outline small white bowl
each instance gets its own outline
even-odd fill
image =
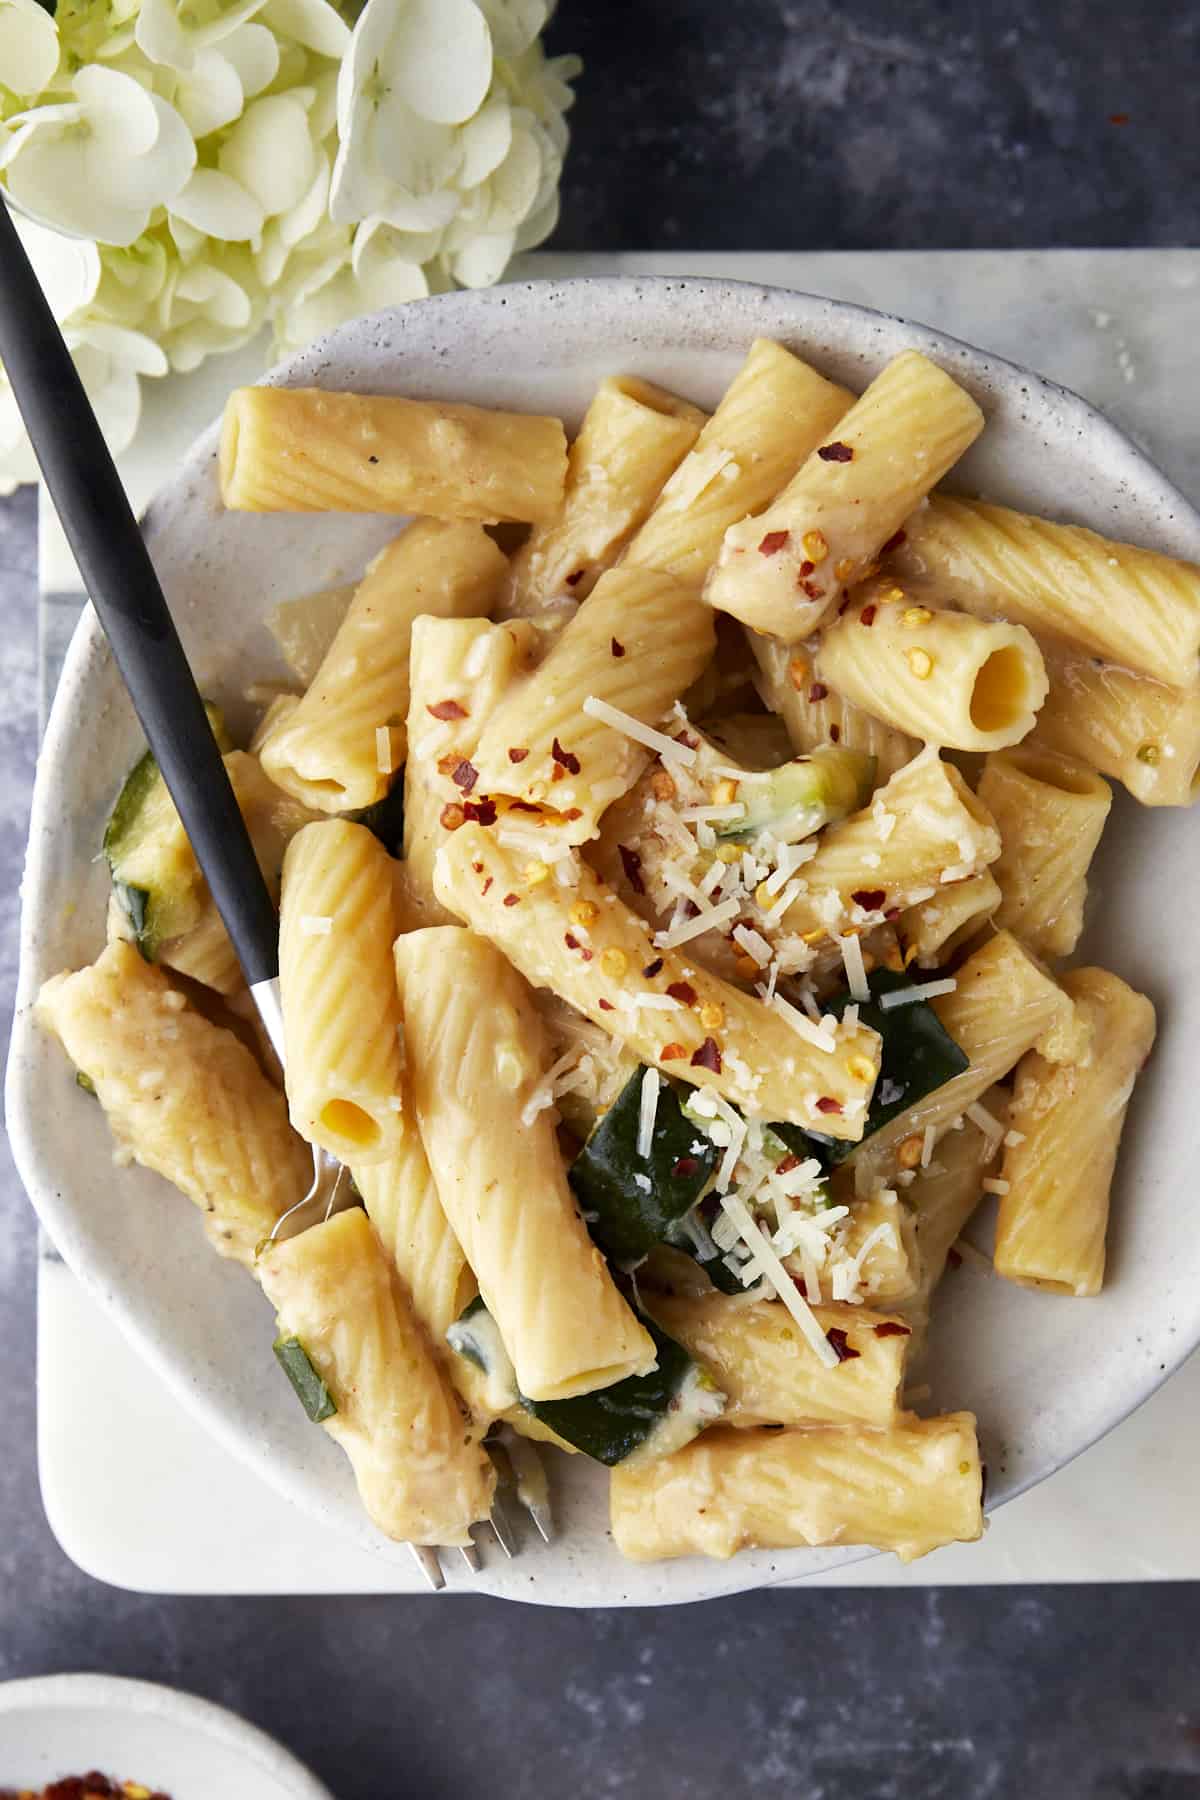
[[[405,1557],[366,1522],[341,1453],[305,1420],[271,1358],[272,1319],[253,1283],[212,1256],[185,1202],[143,1169],[113,1169],[108,1131],[95,1103],[76,1088],[64,1056],[34,1027],[28,1008],[46,975],[91,960],[101,943],[108,881],[97,854],[111,801],[140,747],[138,727],[98,626],[89,611],[74,638],[51,717],[36,783],[24,892],[19,1003],[8,1082],[9,1121],[21,1174],[58,1249],[185,1404],[191,1405],[222,1443],[303,1508],[390,1558]],[[603,375],[636,372],[712,406],[756,334],[778,337],[837,379],[860,388],[898,351],[915,345],[949,369],[982,403],[989,425],[955,480],[992,498],[1200,561],[1200,517],[1130,441],[1074,394],[944,335],[845,303],[725,281],[611,279],[524,285],[439,298],[349,324],[275,371],[276,383],[398,392],[557,413],[574,424]],[[935,1323],[933,1403],[979,1413],[994,1506],[1041,1480],[1122,1420],[1200,1341],[1200,1241],[1186,1217],[1200,1134],[1193,1048],[1200,1040],[1200,984],[1193,969],[1200,844],[1192,818],[1141,809],[1119,794],[1093,878],[1092,926],[1081,951],[1150,993],[1160,1009],[1160,1040],[1131,1112],[1114,1202],[1110,1278],[1103,1295],[1086,1303],[1024,1291],[965,1268],[948,1280]],[[168,482],[147,515],[146,532],[202,689],[225,705],[235,728],[248,722],[243,686],[280,670],[263,618],[275,601],[354,577],[397,521],[353,516],[261,516],[223,512],[217,491],[215,426]],[[865,1554],[857,1549],[743,1554],[729,1563],[626,1564],[607,1536],[606,1476],[580,1456],[555,1468],[560,1535],[508,1565],[493,1554],[473,1589],[554,1604],[638,1604],[701,1598],[795,1578]]]
[[[73,1673],[0,1684],[0,1786],[35,1790],[67,1776],[99,1771],[116,1782],[136,1781],[175,1800],[301,1800],[333,1800],[328,1790],[271,1737],[218,1705],[159,1685],[99,1675]]]

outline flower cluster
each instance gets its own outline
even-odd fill
[[[510,258],[553,231],[577,58],[547,59],[539,39],[555,0],[365,0],[246,0],[59,0],[54,13],[35,0],[0,0],[0,180],[113,448],[124,448],[137,426],[140,377],[194,369],[211,353],[237,348],[269,325],[278,352],[298,347],[346,318],[458,285],[485,286],[499,279]],[[0,371],[0,493],[35,473],[12,397]]]

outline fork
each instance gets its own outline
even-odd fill
[[[278,974],[278,917],[148,551],[85,391],[5,205],[0,199],[0,356],[45,481],[146,737],[225,925],[272,1046],[285,1063]],[[314,1146],[314,1179],[308,1194],[284,1218],[323,1200],[331,1211],[342,1173],[335,1159]],[[408,1546],[431,1588],[446,1585],[438,1551],[430,1546]],[[515,1555],[516,1539],[504,1506],[498,1503],[489,1524],[504,1554]],[[488,1441],[507,1490],[518,1491],[500,1447]],[[549,1508],[539,1503],[529,1509],[540,1534],[549,1541]],[[459,1552],[472,1572],[482,1567],[474,1543]]]

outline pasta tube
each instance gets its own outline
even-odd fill
[[[763,1424],[888,1426],[896,1421],[911,1329],[901,1320],[852,1305],[819,1305],[812,1309],[821,1331],[834,1334],[841,1359],[829,1369],[807,1350],[786,1308],[771,1300],[748,1305],[715,1293],[700,1298],[648,1294],[645,1303],[660,1326],[706,1368],[727,1399],[722,1423],[742,1429]]]
[[[362,1502],[375,1524],[390,1538],[420,1544],[468,1544],[471,1524],[489,1516],[496,1474],[484,1449],[466,1426],[457,1400],[433,1359],[366,1214],[354,1208],[269,1247],[260,1259],[258,1272],[265,1292],[277,1311],[281,1341],[294,1341],[330,1393],[337,1410],[320,1422],[351,1461]]]
[[[904,1563],[952,1541],[975,1541],[982,1533],[982,1475],[973,1414],[957,1413],[924,1421],[909,1415],[890,1429],[708,1431],[680,1452],[635,1468],[617,1467],[611,1479],[611,1524],[618,1549],[631,1560],[644,1561],[694,1554],[726,1559],[740,1549],[861,1544],[894,1551]]]
[[[955,990],[930,1001],[941,1023],[970,1060],[970,1067],[882,1126],[854,1156],[855,1177],[859,1192],[869,1192],[881,1181],[891,1180],[900,1165],[897,1152],[904,1141],[932,1132],[934,1143],[1034,1046],[1055,1063],[1077,1058],[1088,1039],[1087,1021],[1078,1015],[1070,997],[1023,949],[1011,933],[1001,932],[972,954],[957,972]]]
[[[950,585],[956,605],[989,618],[1001,614],[1034,630],[1074,641],[1096,655],[1178,687],[1196,684],[1200,647],[1200,567],[1102,537],[1081,527],[1054,523],[1002,507],[938,495],[906,521],[906,540],[896,554],[897,568]]]
[[[832,1052],[817,1047],[776,1011],[693,962],[685,952],[655,947],[647,924],[614,895],[586,864],[576,863],[577,887],[564,890],[556,879],[530,879],[492,831],[469,824],[449,837],[436,858],[434,880],[438,898],[483,936],[490,938],[533,986],[549,988],[632,1050],[639,1058],[697,1086],[708,1087],[748,1113],[807,1126],[850,1141],[861,1136],[867,1102],[879,1069],[879,1036],[865,1026],[839,1027]]]
[[[906,962],[915,961],[919,967],[929,967],[948,960],[960,946],[978,933],[995,914],[1001,902],[1001,889],[991,869],[986,870],[939,888],[933,896],[905,910],[895,921],[896,932],[904,949]]]
[[[1029,745],[1074,758],[1121,782],[1138,801],[1147,806],[1186,806],[1200,794],[1200,681],[1185,688],[1172,687],[1092,657],[1079,648],[1046,636],[1039,639],[1050,688]]]
[[[311,1154],[289,1128],[283,1097],[265,1077],[252,1053],[233,1033],[210,1022],[127,942],[116,940],[88,969],[57,975],[43,985],[37,1001],[38,1020],[59,1039],[74,1065],[91,1081],[118,1145],[136,1161],[174,1184],[205,1213],[205,1230],[217,1252],[252,1268],[256,1250],[284,1212],[306,1194],[312,1175]]]
[[[1062,984],[1091,1030],[1088,1051],[1077,1061],[1052,1065],[1034,1052],[1018,1066],[1010,1122],[1020,1140],[1007,1149],[1001,1175],[1008,1188],[1000,1200],[994,1259],[997,1273],[1012,1281],[1058,1293],[1089,1297],[1100,1292],[1104,1278],[1111,1183],[1127,1108],[1135,1081],[1155,1041],[1155,1016],[1152,1002],[1103,969],[1085,968],[1068,972]]]
[[[536,633],[527,620],[493,626],[483,619],[419,619],[414,622],[411,641],[411,697],[408,720],[408,759],[405,772],[404,865],[409,906],[423,925],[455,922],[433,895],[432,858],[447,829],[444,819],[459,825],[465,816],[463,802],[470,799],[453,780],[454,774],[474,757],[484,725],[511,684],[529,663]]]
[[[782,717],[794,750],[803,755],[829,741],[863,752],[876,758],[876,783],[881,786],[920,752],[919,742],[882,721],[872,712],[855,705],[816,678],[810,653],[798,645],[792,646],[747,630],[747,638],[759,671],[756,683],[762,702]]]
[[[845,921],[859,926],[878,915],[910,907],[948,885],[976,874],[1000,854],[1000,838],[990,817],[956,769],[929,749],[899,771],[875,796],[870,806],[824,831],[816,853],[799,871],[800,891],[782,914],[781,929],[791,932],[837,932]]]
[[[653,1341],[623,1300],[574,1205],[549,1110],[537,1107],[535,1095],[545,1076],[544,1033],[523,980],[491,945],[460,928],[434,928],[397,939],[394,955],[405,1015],[415,1109],[442,1205],[465,1252],[515,1370],[519,1392],[532,1400],[558,1400],[593,1391],[657,1366]]]
[[[991,751],[1019,742],[1033,727],[1048,685],[1038,645],[1025,627],[915,603],[895,582],[883,580],[858,589],[850,606],[823,631],[815,666],[817,678],[859,706],[875,711],[896,729],[926,742],[962,750]]]
[[[843,591],[865,578],[879,553],[918,504],[978,436],[984,421],[978,405],[952,378],[917,351],[906,351],[889,363],[837,425],[833,440],[819,444],[768,508],[729,527],[703,593],[707,602],[755,629],[794,644],[816,629],[834,608]]]
[[[602,810],[631,786],[649,758],[646,749],[614,725],[584,710],[590,699],[615,708],[645,726],[656,726],[704,668],[715,646],[712,616],[691,591],[671,577],[649,569],[617,568],[602,577],[536,670],[523,682],[513,686],[486,723],[473,763],[473,774],[460,780],[465,792],[516,797],[523,802],[553,806],[564,822],[564,842],[575,844],[595,835]]]
[[[301,1135],[344,1161],[362,1166],[386,1160],[398,1148],[403,1132],[401,1015],[392,970],[391,947],[394,934],[392,864],[384,848],[365,827],[338,820],[306,826],[290,843],[284,862],[280,931],[280,984],[286,1051],[286,1085],[292,1122]]]
[[[566,472],[566,440],[561,422],[553,418],[488,410],[467,405],[311,389],[258,386],[235,389],[226,402],[219,451],[221,497],[227,508],[260,512],[332,511],[431,515],[443,519],[538,522],[553,519],[561,504]]]
[[[698,586],[717,557],[725,530],[744,515],[763,508],[853,404],[854,395],[829,381],[773,340],[758,339],[688,456],[664,488],[652,512],[626,552],[626,563],[661,570]]]
[[[855,1199],[838,1183],[834,1186],[838,1201],[851,1204],[851,1214],[845,1225],[844,1254],[860,1259],[862,1293],[871,1306],[891,1306],[910,1300],[919,1285],[919,1266],[915,1230],[909,1210],[892,1189],[878,1189],[868,1196]],[[784,1259],[792,1273],[803,1273],[797,1258]],[[854,1168],[847,1170],[848,1186],[853,1187]]]
[[[464,617],[485,615],[506,564],[500,551],[480,525],[426,519],[411,525],[371,563],[306,695],[263,737],[260,752],[264,768],[278,785],[320,812],[363,810],[382,798],[406,757],[406,723],[410,698],[410,636],[417,616]]]
[[[995,922],[1012,932],[1041,957],[1066,956],[1072,952],[1082,931],[1088,867],[1098,846],[1111,805],[1111,790],[1098,775],[1081,763],[1022,745],[988,758],[978,788],[979,798],[992,814],[1001,833],[1002,850],[993,870],[1002,894]]]
[[[408,1294],[415,1313],[436,1348],[451,1361],[444,1335],[477,1293],[477,1284],[442,1206],[418,1130],[408,1130],[387,1161],[352,1166],[351,1173],[369,1217]]]
[[[953,1247],[982,1199],[982,1182],[986,1169],[998,1152],[999,1140],[965,1120],[961,1130],[949,1132],[940,1139],[927,1168],[920,1168],[905,1194],[914,1218],[919,1268],[919,1286],[899,1309],[914,1327],[910,1353],[914,1358],[922,1347],[928,1326],[932,1296],[942,1278]],[[999,1130],[1006,1129],[1009,1096],[1002,1087],[988,1092],[983,1104]]]
[[[550,602],[565,595],[582,602],[646,519],[664,484],[692,447],[706,421],[706,414],[688,402],[633,376],[606,379],[599,387],[569,453],[562,509],[552,521],[536,527],[511,560],[497,611],[500,618],[535,616]]]

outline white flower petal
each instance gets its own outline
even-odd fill
[[[260,280],[266,288],[273,289],[278,283],[289,258],[291,248],[283,239],[279,219],[269,220],[263,231],[260,242],[255,252],[255,266]]]
[[[491,202],[489,225],[493,233],[514,230],[524,220],[538,199],[542,183],[542,157],[537,141],[527,124],[515,128],[509,153],[490,180],[489,189]]]
[[[222,39],[220,53],[236,70],[246,99],[252,98],[268,86],[276,77],[280,60],[279,47],[273,34],[258,22],[242,24],[233,33]]]
[[[89,304],[95,296],[101,280],[100,252],[94,243],[72,238],[15,215],[13,222],[56,320],[59,324],[73,312]]]
[[[59,57],[59,39],[55,22],[36,0],[0,0],[0,69],[5,87],[22,98],[31,98],[39,94],[56,73]]]
[[[364,222],[355,232],[352,256],[352,270],[365,292],[374,280],[376,271],[386,265],[398,263],[419,268],[439,254],[443,232],[415,233],[396,231],[385,219],[375,218]],[[405,293],[401,298],[420,297],[415,294]],[[378,304],[393,304],[389,299]],[[422,286],[421,295],[427,290]]]
[[[435,123],[458,124],[468,119],[480,107],[488,91],[492,75],[492,43],[487,23],[474,0],[408,0],[396,19],[386,56],[385,70],[393,90],[420,116]]]
[[[534,210],[527,218],[517,232],[515,243],[515,253],[520,254],[539,245],[550,236],[558,224],[560,209],[560,196],[556,187],[545,203]]]
[[[413,111],[394,91],[376,107],[373,118],[366,126],[368,144],[372,146],[377,163],[390,181],[410,195],[423,196],[438,192],[455,178],[461,159],[459,136],[451,127],[430,122]]]
[[[71,351],[85,345],[108,356],[114,365],[135,374],[159,378],[168,372],[167,359],[160,346],[143,333],[123,328],[97,319],[85,320],[63,332]]]
[[[503,96],[497,95],[487,101],[478,114],[463,126],[461,137],[463,160],[459,175],[460,184],[465,188],[475,187],[487,179],[502,163],[512,144],[512,112],[508,102]]]
[[[151,62],[167,66],[182,72],[192,68],[194,48],[189,34],[180,23],[174,0],[142,0],[135,25],[135,40],[139,49]]]
[[[314,84],[314,97],[308,109],[310,134],[315,143],[323,142],[336,128],[338,69],[331,69],[318,77]]]
[[[314,172],[316,159],[304,107],[287,93],[258,98],[244,113],[219,151],[218,161],[221,170],[240,182],[257,198],[267,215],[282,213],[297,205],[308,191]]]
[[[153,104],[153,96],[127,74],[91,63],[81,68],[74,78],[73,87],[76,97],[83,107],[92,136],[100,140],[105,153],[121,159],[139,158],[154,150],[161,126]]]
[[[250,297],[242,286],[222,270],[210,264],[196,266],[184,272],[176,286],[175,295],[176,307],[188,302],[200,309],[211,322],[229,330],[240,330],[250,323],[252,312]]]
[[[350,41],[350,29],[334,8],[324,0],[268,0],[262,15],[264,21],[273,31],[290,38],[318,54],[337,60],[343,56]]]
[[[207,234],[198,230],[174,213],[168,213],[168,225],[171,235],[180,255],[185,258],[192,258],[203,253],[207,245]]]
[[[7,172],[7,191],[15,205],[37,220],[76,235],[119,246],[130,244],[142,234],[149,221],[149,209],[122,206],[93,184],[83,141],[46,133],[30,137],[9,164]]]
[[[358,279],[358,312],[373,312],[426,297],[430,289],[421,264],[393,256],[373,262]]]
[[[158,134],[151,150],[141,156],[121,158],[114,148],[114,134],[95,132],[92,162],[94,182],[103,185],[114,199],[131,206],[142,205],[151,210],[172,200],[186,184],[196,163],[196,150],[193,138],[177,111],[156,95],[145,95],[157,117]]]
[[[213,16],[194,28],[193,36],[197,47],[209,46],[223,41],[243,24],[262,10],[266,0],[238,0],[237,4],[216,8]]]
[[[552,10],[551,0],[478,0],[490,27],[496,56],[508,59],[514,58],[524,53],[542,31]]]
[[[451,269],[455,279],[465,287],[478,288],[493,285],[499,281],[514,252],[515,233],[509,232],[492,235],[479,236],[451,259]]]
[[[206,235],[225,241],[243,241],[256,238],[263,228],[264,214],[261,204],[242,184],[220,170],[202,168],[195,171],[186,186],[171,204],[171,213]]]
[[[231,123],[239,117],[243,108],[244,94],[239,74],[233,64],[220,51],[205,48],[197,51],[191,69],[179,77],[174,94],[173,103],[194,137],[198,139]]]
[[[440,233],[453,219],[461,203],[458,194],[452,191],[442,191],[419,196],[408,195],[396,190],[390,194],[388,203],[381,215],[387,222],[401,231],[417,233]]]
[[[363,121],[359,103],[366,83],[375,70],[386,49],[393,22],[393,0],[367,0],[352,32],[348,50],[343,57],[339,73],[337,127],[342,143],[350,141],[355,125]]]
[[[84,386],[109,448],[115,454],[120,454],[131,442],[136,430],[140,414],[141,398],[140,383],[137,374],[114,362],[108,354],[85,343],[74,349],[73,356]]]
[[[315,232],[325,216],[330,184],[330,165],[327,157],[323,153],[318,160],[318,166],[308,192],[298,203],[279,219],[280,236],[284,245],[290,248],[301,243]]]

